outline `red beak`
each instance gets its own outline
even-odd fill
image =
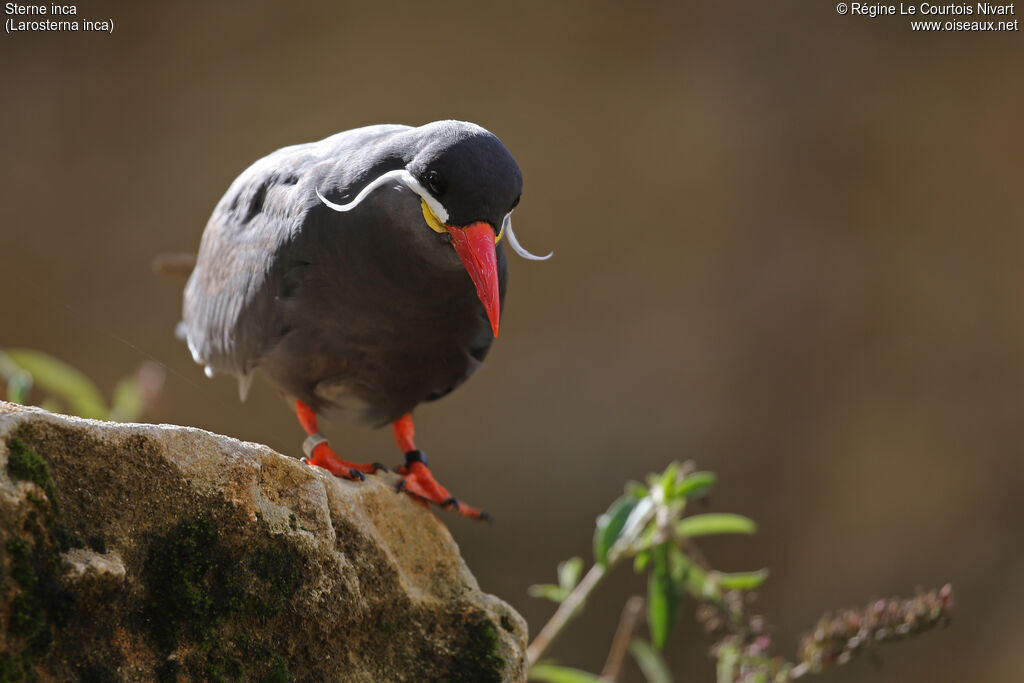
[[[489,224],[482,222],[475,222],[463,228],[448,226],[448,232],[451,237],[453,246],[475,286],[478,296],[484,307],[492,328],[494,336],[498,335],[500,309],[499,291],[496,258],[495,234]]]

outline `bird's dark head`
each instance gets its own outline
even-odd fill
[[[423,215],[423,227],[436,233],[439,241],[451,244],[473,282],[496,336],[498,331],[500,306],[496,248],[503,238],[514,251],[525,258],[539,260],[549,258],[534,256],[520,246],[511,228],[511,214],[518,204],[522,190],[522,176],[515,159],[496,136],[476,124],[456,121],[439,121],[405,131],[393,142],[398,146],[387,151],[402,160],[405,166],[384,173],[371,181],[348,204],[340,205],[329,201],[317,192],[324,204],[338,211],[348,211],[359,205],[368,194],[389,183],[400,182],[419,196]]]
[[[463,227],[478,222],[489,223],[497,236],[506,217],[518,203],[522,190],[522,175],[515,160],[507,149],[495,135],[475,124],[452,121],[443,121],[425,125],[413,131],[418,138],[415,155],[409,160],[406,168],[441,206],[445,225]]]

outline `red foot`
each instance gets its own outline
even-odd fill
[[[316,442],[304,460],[308,464],[325,468],[333,474],[337,476],[352,480],[364,480],[363,473],[373,473],[382,468],[379,464],[359,464],[350,462],[340,458],[320,434],[317,424],[317,420],[315,412],[300,400],[296,400],[296,407],[297,416],[308,436]]]
[[[398,486],[398,490],[408,493],[418,500],[433,503],[444,509],[453,509],[463,515],[473,519],[492,521],[491,517],[486,512],[462,503],[456,499],[442,486],[434,478],[426,463],[425,455],[414,446],[414,426],[411,415],[407,414],[396,420],[392,425],[397,444],[406,456],[406,464],[397,470],[403,477]]]

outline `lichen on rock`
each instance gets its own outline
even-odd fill
[[[116,424],[66,417],[0,402],[0,680],[183,680],[496,681],[525,679],[525,623],[507,604],[480,591],[446,528],[431,512],[394,493],[391,482],[378,476],[361,483],[346,482],[261,446],[186,427]]]

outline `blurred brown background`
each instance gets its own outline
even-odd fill
[[[881,667],[858,661],[828,681],[1018,681],[1024,666],[1022,394],[1024,390],[1024,202],[1021,198],[1024,45],[1020,33],[913,33],[903,17],[838,17],[832,3],[614,3],[583,0],[557,3],[81,3],[80,18],[114,18],[114,34],[10,34],[0,38],[3,72],[0,282],[4,296],[0,346],[44,349],[87,371],[106,391],[147,358],[167,364],[167,385],[154,420],[199,426],[298,454],[301,433],[289,409],[262,383],[243,406],[230,379],[207,380],[172,334],[180,309],[180,290],[150,273],[155,253],[194,249],[215,202],[243,167],[278,147],[377,122],[421,123],[445,117],[476,121],[498,134],[518,159],[526,179],[516,232],[528,249],[557,256],[543,265],[515,259],[501,336],[484,370],[453,396],[417,412],[420,440],[451,491],[494,512],[494,528],[445,516],[481,586],[514,604],[537,632],[553,607],[524,594],[529,583],[553,581],[556,561],[589,551],[593,520],[631,479],[689,457],[721,477],[710,508],[745,513],[761,523],[759,536],[705,544],[721,569],[772,568],[758,605],[774,624],[782,652],[825,610],[953,581],[958,605],[952,628],[885,650]],[[624,566],[552,653],[564,664],[599,670],[624,597],[642,587]],[[706,641],[687,612],[671,656],[680,681],[711,680]],[[338,427],[330,433],[355,460],[398,460],[389,433]]]

